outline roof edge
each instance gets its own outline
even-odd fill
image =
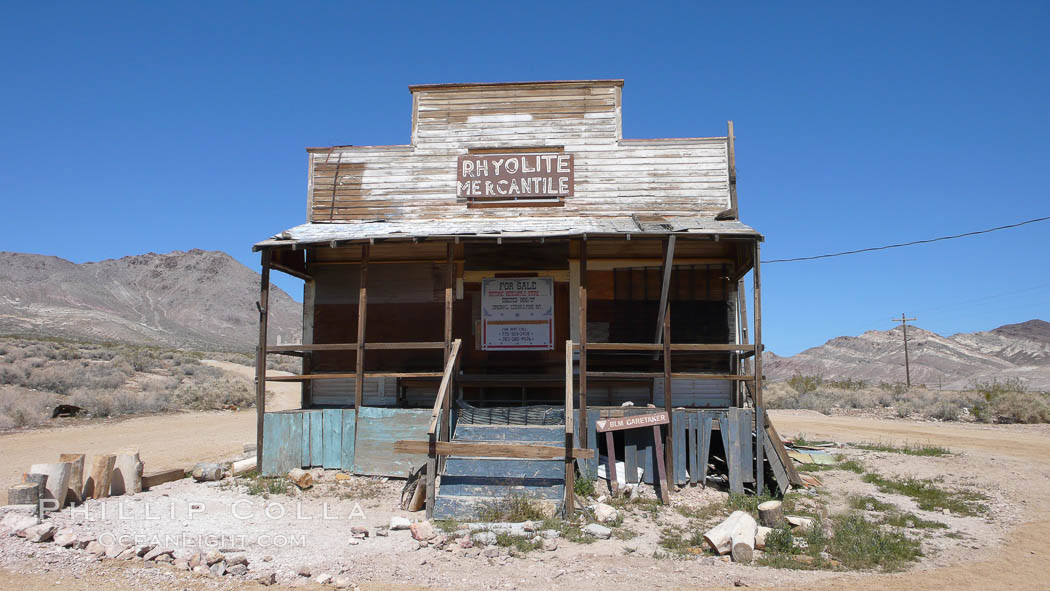
[[[488,82],[418,84],[408,86],[409,92],[440,90],[448,90],[464,88],[502,87],[511,86],[555,86],[560,85],[571,86],[588,85],[617,86],[622,87],[625,79],[582,79],[580,80],[558,80],[534,81]]]

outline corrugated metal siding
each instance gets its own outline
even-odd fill
[[[349,407],[353,407],[355,396],[355,381],[352,377],[347,379],[322,379],[313,381],[313,403],[319,405],[331,405]],[[364,406],[393,406],[396,402],[396,380],[392,378],[366,378],[364,382]]]
[[[731,382],[722,380],[716,380],[672,379],[672,407],[680,407],[723,408],[731,405]],[[654,385],[654,404],[661,409],[664,405],[663,386],[663,378],[657,378]]]

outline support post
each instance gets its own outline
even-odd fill
[[[754,380],[755,388],[754,394],[756,434],[756,491],[760,496],[764,489],[764,441],[766,436],[765,427],[763,388],[762,342],[761,299],[760,253],[760,243],[757,239],[754,243],[753,279],[754,337],[755,352],[754,357]]]
[[[741,344],[749,344],[749,334],[745,283],[743,277],[737,283],[738,320],[740,328]],[[740,394],[738,406],[743,407],[746,399],[746,394],[749,386],[745,383],[740,384]],[[749,375],[751,363],[748,359],[744,359],[741,363],[741,372],[745,375]]]
[[[664,375],[663,379],[664,385],[664,407],[670,419],[672,411],[672,383],[671,352],[670,346],[671,342],[671,308],[668,303],[663,318],[663,357]],[[668,482],[675,482],[673,455],[673,430],[670,423],[665,426],[666,432],[665,437],[664,454],[665,458],[664,462],[668,473]]]
[[[571,338],[565,342],[565,471],[565,497],[564,501],[565,519],[573,518],[575,507],[574,489],[575,471],[572,451],[574,444],[573,382],[572,378],[573,356],[573,342]]]
[[[357,433],[361,430],[357,426],[363,405],[364,375],[365,367],[365,341],[367,313],[367,285],[368,263],[370,251],[370,246],[366,243],[362,248],[359,281],[359,303],[356,348],[355,403],[355,447]]]
[[[256,454],[257,466],[262,466],[262,460],[264,441],[264,422],[265,408],[267,345],[268,310],[270,267],[272,256],[271,250],[262,250],[261,261],[260,298],[257,306],[259,313],[259,328],[256,363],[256,387],[257,431]]]
[[[580,400],[579,407],[581,427],[587,425],[587,296],[588,282],[587,277],[587,245],[586,236],[581,240],[580,249],[579,332],[580,351],[579,356],[579,394]],[[588,448],[588,429],[582,427],[579,434],[580,448]]]
[[[455,274],[454,257],[454,244],[450,241],[446,246],[447,262],[445,288],[444,332],[444,362],[443,366],[447,366],[452,347],[453,305]],[[456,390],[451,382],[443,400],[439,441],[450,441],[451,421],[451,404],[452,394]],[[438,471],[443,470],[446,458],[442,455],[439,462]]]
[[[730,196],[730,208],[735,212],[734,219],[740,219],[739,214],[737,194],[737,183],[735,165],[735,143],[734,122],[730,119],[727,123],[727,153]]]

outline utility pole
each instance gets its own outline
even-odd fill
[[[899,318],[892,318],[891,320],[901,323],[903,330],[904,347],[906,371],[906,381],[907,387],[911,387],[910,378],[910,366],[908,349],[907,326],[907,322],[917,320],[917,318],[906,318],[903,312]]]

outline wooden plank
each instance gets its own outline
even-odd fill
[[[611,491],[614,496],[618,493],[619,489],[617,473],[614,436],[612,431],[605,431],[605,439],[607,455],[607,476]]]
[[[358,373],[319,373],[321,374],[301,375],[282,375],[268,376],[266,380],[277,382],[286,382],[331,379],[357,379]],[[442,372],[366,372],[363,377],[370,378],[433,378],[442,377]]]
[[[599,371],[600,372],[590,371],[587,375],[594,378],[621,379],[642,379],[658,377],[663,377],[664,373],[654,372],[621,372]]]
[[[590,343],[587,347],[593,350],[614,351],[660,351],[664,348],[661,344],[649,343]]]
[[[755,482],[755,476],[754,449],[752,436],[753,426],[754,414],[752,409],[739,409],[739,429],[740,437],[738,441],[739,447],[739,454],[742,480],[745,484]]]
[[[363,407],[357,410],[353,472],[360,475],[405,477],[409,470],[417,469],[427,461],[426,452],[408,453],[397,453],[393,451],[393,442],[403,439],[417,439],[425,442],[431,415],[431,409],[402,409]]]
[[[673,471],[675,483],[679,485],[685,484],[686,480],[686,462],[685,453],[686,449],[685,426],[683,422],[684,411],[679,410],[672,413],[672,423],[673,439],[676,443],[673,450],[674,467]]]
[[[653,426],[653,435],[655,451],[655,455],[657,463],[657,473],[659,485],[659,489],[661,501],[665,504],[669,504],[669,489],[668,487],[669,479],[666,473],[664,459],[665,454],[661,444],[661,435],[659,426]]]
[[[472,458],[450,457],[447,462],[443,476],[468,477],[483,477],[504,476],[508,475],[519,478],[553,481],[561,478],[562,470],[562,463],[556,458],[552,460],[522,459],[492,458]]]
[[[754,365],[755,379],[754,406],[757,412],[756,419],[758,442],[756,452],[756,458],[757,466],[761,467],[764,465],[763,458],[765,432],[764,423],[764,409],[763,382],[762,378],[763,366],[762,352],[763,348],[762,331],[761,287],[760,269],[761,265],[760,242],[756,240],[754,244],[753,294],[754,322],[754,340],[755,350]],[[764,469],[759,468],[756,475],[756,486],[759,491],[764,490]]]
[[[168,482],[179,480],[187,476],[186,470],[181,468],[162,470],[143,474],[141,481],[143,490],[149,490],[149,488]]]
[[[725,380],[748,381],[752,381],[755,377],[747,375],[720,374],[698,373],[672,373],[671,375],[672,379],[690,379],[713,380]]]
[[[765,421],[766,441],[770,442],[776,451],[776,455],[779,457],[787,472],[789,483],[794,486],[803,486],[803,482],[789,457],[781,439],[773,425],[766,416]]]
[[[547,446],[535,444],[504,444],[477,442],[466,442],[456,441],[431,443],[425,440],[399,440],[394,441],[393,452],[400,454],[426,454],[433,448],[438,455],[450,455],[472,457],[539,459],[563,459],[565,452],[564,448],[559,446]],[[574,458],[594,458],[594,451],[589,449],[574,448],[572,452]]]
[[[672,389],[671,347],[671,306],[669,301],[664,311],[663,320],[663,374],[664,404],[665,412],[671,415],[673,394]],[[666,456],[664,460],[671,472],[668,479],[678,481],[673,465],[674,438],[670,428],[666,430],[665,451]]]
[[[288,352],[327,351],[356,350],[358,344],[354,343],[332,343],[328,344],[295,344],[271,345],[266,348],[269,353]]]
[[[445,347],[444,342],[433,342],[426,341],[422,342],[383,342],[365,343],[365,350],[416,350],[441,349]]]
[[[702,486],[706,488],[706,480],[710,457],[713,418],[711,413],[707,411],[700,411],[700,422],[701,420],[700,435],[699,480]]]
[[[356,415],[356,409],[341,409],[342,431],[342,440],[339,465],[341,469],[350,471],[354,463]]]
[[[587,249],[586,236],[583,240],[578,241],[579,249],[580,284],[578,300],[579,306],[578,314],[579,336],[579,407],[582,416],[589,416],[587,410],[588,406],[587,395],[587,300],[588,296]],[[589,447],[588,443],[591,432],[589,428],[580,433],[581,439],[581,447]],[[593,469],[597,469],[596,462]]]
[[[263,454],[262,474],[269,476],[286,474],[289,470],[300,467],[301,458],[302,424],[302,413],[290,412],[279,412],[264,414],[264,441],[268,442]]]
[[[671,272],[673,268],[673,260],[675,247],[676,237],[672,235],[666,241],[664,250],[665,250],[662,274],[661,289],[659,301],[658,312],[656,319],[657,323],[656,333],[654,339],[655,344],[663,344],[663,331],[660,324],[665,315],[668,302],[668,295],[671,279]]]
[[[637,431],[632,429],[624,432],[624,444],[625,479],[627,484],[636,483],[639,481],[637,470],[638,466],[638,460]]]
[[[342,409],[323,409],[322,429],[323,435],[323,460],[322,464],[325,469],[337,469],[341,467],[342,434]]]
[[[562,443],[564,434],[559,427],[537,426],[501,425],[484,425],[462,424],[457,427],[455,437],[457,441],[497,443],[515,443],[557,445]]]
[[[263,250],[261,256],[260,299],[258,303],[259,317],[259,327],[256,357],[256,422],[257,448],[256,452],[257,464],[262,467],[265,437],[266,375],[268,312],[269,278],[272,254],[270,250]]]
[[[304,415],[304,430],[306,429],[305,422],[308,419],[310,423],[310,467],[317,467],[323,466],[324,459],[323,420],[323,410],[308,412],[308,417]]]
[[[670,422],[668,413],[664,410],[663,412],[640,414],[600,419],[596,423],[596,432],[602,432],[615,431],[667,424]]]
[[[707,344],[685,343],[676,343],[671,346],[672,351],[714,352],[754,351],[754,345],[744,344]]]
[[[594,459],[585,459],[589,466],[592,474],[596,477],[597,473],[598,443],[596,424],[600,416],[600,410],[585,410],[587,418],[587,424],[583,432],[586,436],[585,441],[589,443],[580,446],[591,450],[594,455]]]
[[[565,440],[564,444],[565,450],[564,461],[565,465],[564,488],[564,517],[569,520],[573,517],[575,509],[574,484],[575,476],[575,467],[571,451],[574,446],[575,430],[575,414],[573,408],[573,386],[572,373],[573,365],[572,354],[573,350],[571,339],[565,342],[565,384],[564,401],[565,423]]]
[[[367,288],[369,245],[365,243],[362,247],[359,282],[357,333],[357,347],[355,381],[355,408],[360,410],[363,406],[364,375],[365,369],[365,340],[367,316]],[[358,413],[355,417],[360,418],[362,414]]]
[[[699,432],[702,427],[702,422],[700,418],[700,413],[696,412],[688,412],[689,424],[688,440],[689,444],[689,481],[691,485],[696,485],[698,481],[699,465],[700,442]]]
[[[771,438],[767,437],[764,441],[766,456],[773,471],[776,482],[781,494],[786,494],[790,489],[791,484],[785,467],[773,446]]]
[[[743,494],[743,482],[741,470],[741,462],[739,440],[741,436],[740,429],[739,408],[730,408],[727,413],[723,438],[728,439],[728,446],[726,450],[726,460],[729,474],[730,492]]]
[[[311,467],[311,454],[310,437],[312,425],[310,418],[311,411],[302,411],[302,433],[301,446],[300,467],[305,468]]]

